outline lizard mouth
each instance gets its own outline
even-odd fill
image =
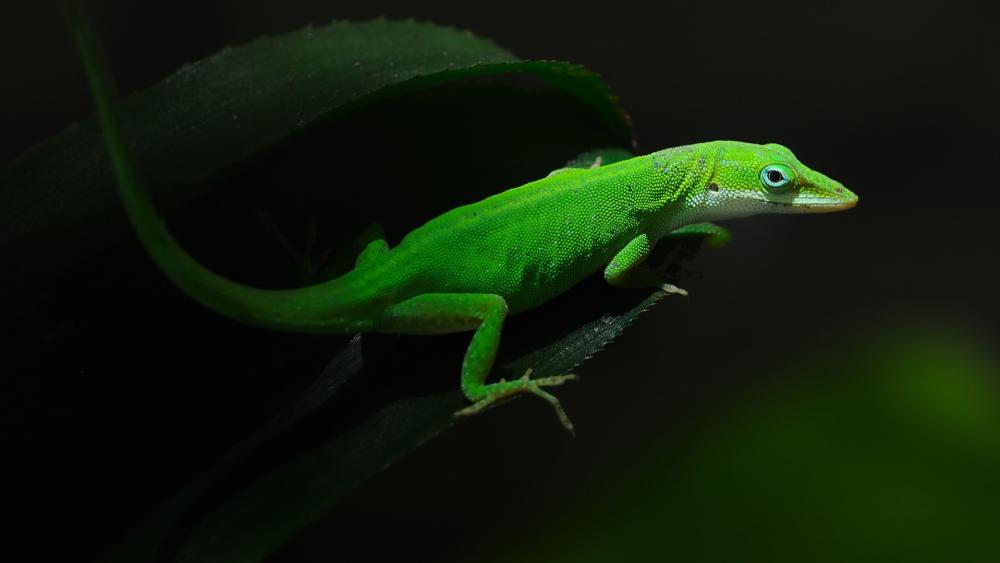
[[[825,213],[846,210],[854,207],[859,199],[855,196],[853,197],[834,200],[827,199],[801,200],[790,202],[786,202],[765,200],[766,204],[783,208],[788,212],[797,213]]]
[[[855,206],[858,201],[858,196],[840,184],[826,185],[809,184],[797,191],[779,196],[762,199],[773,212],[786,213],[826,213],[846,210]]]

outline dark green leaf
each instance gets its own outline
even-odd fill
[[[338,433],[329,432],[329,420],[319,445],[297,453],[289,461],[249,482],[245,477],[232,477],[215,484],[212,490],[172,525],[159,554],[161,561],[186,561],[241,562],[262,560],[301,528],[323,514],[348,490],[455,423],[453,413],[466,403],[458,390],[402,397],[354,419]],[[629,308],[611,313],[592,308],[585,313],[591,318],[562,338],[500,366],[497,373],[521,373],[530,366],[539,377],[564,374],[610,343],[640,314],[665,295],[661,293],[634,292],[617,303]],[[321,388],[338,387],[353,376],[375,382],[391,381],[393,375],[387,366],[367,365],[357,340],[333,364],[338,367],[328,371],[314,387],[291,409],[296,415],[285,418],[298,420],[307,409],[321,407],[310,394]],[[223,469],[214,468],[206,479],[212,479],[231,469],[236,458],[271,437],[282,422],[276,422],[225,458]],[[196,484],[197,491],[185,492],[167,508],[174,509],[206,489]],[[355,402],[354,395],[339,395],[329,408],[335,409]],[[108,560],[135,560],[133,554]],[[393,354],[408,358],[406,352],[396,349]]]
[[[189,201],[245,161],[282,144],[329,119],[380,100],[471,77],[518,73],[535,76],[586,104],[603,124],[616,132],[618,143],[629,143],[630,133],[624,114],[599,77],[580,66],[559,62],[523,61],[489,41],[455,29],[410,21],[394,22],[378,20],[366,23],[337,23],[273,37],[262,38],[185,66],[158,84],[123,101],[120,112],[133,153],[156,200],[167,210]],[[7,274],[0,281],[0,300],[23,301],[25,288],[36,287],[126,232],[111,183],[110,171],[95,121],[89,119],[36,146],[0,170],[0,260]]]

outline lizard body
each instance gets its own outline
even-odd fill
[[[689,230],[712,231],[700,223],[761,213],[831,212],[852,207],[858,198],[839,183],[805,166],[783,145],[717,141],[668,149],[589,169],[569,168],[438,216],[410,233],[392,249],[383,239],[370,240],[351,271],[336,279],[301,288],[282,290],[256,289],[221,277],[194,260],[176,242],[164,226],[128,157],[123,135],[111,106],[110,85],[92,52],[81,50],[122,201],[138,237],[158,265],[184,292],[211,309],[241,322],[287,331],[334,334],[365,332],[428,334],[474,331],[461,368],[461,388],[472,404],[457,414],[476,413],[504,398],[527,391],[549,401],[568,430],[573,428],[556,398],[543,389],[566,382],[572,375],[530,379],[530,372],[518,380],[486,383],[499,345],[505,316],[538,307],[600,269],[609,284],[626,287],[663,286],[663,279],[642,264],[659,239]]]

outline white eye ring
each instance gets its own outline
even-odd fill
[[[785,187],[790,181],[789,175],[783,167],[776,165],[770,165],[763,168],[760,173],[760,177],[762,182],[767,188],[774,189]]]

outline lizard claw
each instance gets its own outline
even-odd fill
[[[660,286],[661,290],[668,294],[675,294],[683,296],[688,296],[689,294],[686,290],[669,283],[665,283]]]

